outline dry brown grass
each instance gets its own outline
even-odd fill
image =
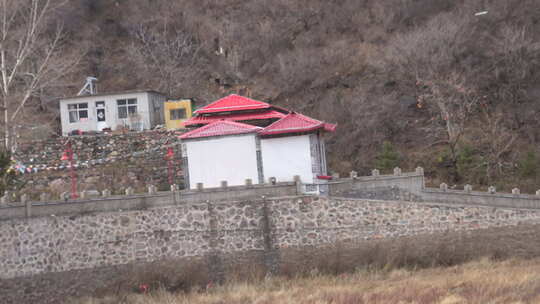
[[[484,259],[477,261],[450,267],[441,267],[418,270],[397,269],[389,271],[371,271],[360,269],[352,273],[337,276],[321,275],[314,272],[310,277],[290,278],[277,277],[250,283],[229,282],[221,286],[193,290],[187,293],[171,293],[160,289],[154,290],[147,294],[129,294],[119,297],[112,297],[100,299],[84,299],[74,302],[78,304],[138,303],[153,304],[223,304],[227,303],[240,304],[255,303],[259,304],[282,303],[315,304],[331,303],[336,304],[363,303],[436,303],[447,304],[470,303],[540,303],[540,259],[496,261]]]

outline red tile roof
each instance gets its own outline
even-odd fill
[[[224,120],[220,120],[188,132],[180,136],[180,139],[191,139],[196,138],[217,136],[230,135],[249,133],[256,132],[262,129],[262,128],[246,124]]]
[[[251,110],[271,108],[270,104],[245,97],[234,94],[228,96],[215,101],[204,107],[195,111],[194,113],[198,114],[213,113],[233,111]]]
[[[184,123],[184,126],[204,125],[210,123],[221,120],[236,121],[258,120],[269,119],[279,119],[285,117],[285,114],[275,111],[271,110],[266,112],[258,113],[251,113],[233,114],[223,115],[203,116],[199,116],[193,117]]]
[[[331,132],[335,131],[337,125],[326,123],[294,112],[287,115],[283,118],[271,124],[259,132],[259,134],[264,135],[271,135],[291,133],[306,132],[314,131],[320,129]]]

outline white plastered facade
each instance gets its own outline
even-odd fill
[[[203,183],[203,188],[212,188],[221,186],[221,181],[227,181],[229,186],[244,185],[246,179],[251,179],[254,185],[258,183],[258,175],[256,135],[253,133],[249,134],[236,135],[186,140],[184,141],[187,158],[189,174],[189,185],[190,189],[197,189],[197,183]]]
[[[110,128],[114,131],[119,126],[126,126],[136,130],[140,130],[149,129],[159,124],[164,124],[163,104],[165,100],[165,96],[153,91],[148,91],[144,92],[135,92],[89,95],[73,97],[60,100],[60,108],[62,133],[65,137],[70,132],[75,130],[88,131],[100,131],[104,128]],[[117,100],[122,99],[137,99],[137,118],[119,118]],[[86,118],[72,122],[70,122],[68,105],[86,104],[87,116]],[[99,121],[98,116],[101,109],[103,109],[101,115],[105,115],[103,121]],[[97,103],[102,103],[103,107],[99,108]]]
[[[299,175],[303,183],[313,183],[314,178],[310,145],[310,135],[302,135],[298,136],[290,136],[274,138],[261,138],[262,161],[264,176],[267,179],[274,176],[280,182],[294,180],[294,175]]]

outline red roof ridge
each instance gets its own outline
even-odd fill
[[[234,113],[223,115],[196,116],[191,118],[183,123],[184,126],[200,125],[204,125],[216,121],[220,120],[239,121],[258,120],[265,119],[279,119],[284,118],[286,114],[273,110],[261,112],[239,113]]]
[[[237,111],[248,110],[263,109],[269,108],[272,106],[268,103],[256,100],[246,97],[235,94],[230,94],[211,103],[198,110],[194,111],[195,114],[214,113],[224,112],[231,111]]]
[[[183,134],[178,138],[183,139],[187,139],[218,136],[231,135],[248,133],[257,132],[263,128],[255,126],[242,123],[225,120],[219,120],[206,125]]]
[[[291,112],[281,119],[269,125],[259,132],[262,135],[282,134],[287,133],[307,132],[317,130],[322,128],[326,131],[334,132],[336,125],[327,123],[295,112]]]

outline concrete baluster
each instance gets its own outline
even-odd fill
[[[228,182],[226,180],[222,180],[224,181],[221,181],[221,188],[223,189],[227,189],[228,187]]]
[[[394,170],[394,174],[395,176],[399,176],[403,173],[402,172],[401,168],[397,167],[395,167]]]
[[[373,169],[372,172],[372,176],[375,176],[376,177],[380,175],[380,171],[377,169]]]
[[[496,193],[496,188],[495,186],[491,186],[489,187],[488,188],[488,193],[492,194]]]
[[[468,192],[472,192],[472,185],[468,184],[467,183],[464,187],[464,191]]]
[[[441,183],[440,186],[440,190],[445,191],[449,190],[448,189],[448,185],[445,183]]]
[[[22,194],[20,198],[20,202],[24,205],[25,205],[25,209],[26,217],[30,217],[31,215],[31,210],[32,204],[27,194]]]
[[[518,188],[513,188],[512,190],[512,194],[516,196],[520,195],[520,189]]]
[[[128,187],[125,191],[125,194],[128,195],[133,195],[134,193],[134,189],[132,187]]]
[[[157,190],[155,186],[153,185],[149,185],[147,186],[148,192],[148,194],[156,194],[157,192]]]
[[[415,170],[415,173],[419,175],[424,175],[424,168],[419,166],[419,168],[418,166]]]
[[[356,170],[355,172],[354,170],[350,172],[350,177],[351,179],[355,179],[358,178],[358,174]]]
[[[68,192],[62,192],[60,196],[61,200],[68,201],[70,198],[70,193]]]
[[[6,191],[4,195],[0,198],[0,204],[3,205],[7,205],[10,201],[10,199],[8,191]]]
[[[104,189],[102,192],[102,197],[107,197],[111,196],[111,191],[108,189]]]
[[[248,187],[252,187],[253,185],[252,179],[248,178],[249,179],[245,179],[245,185]]]
[[[198,191],[202,191],[204,188],[204,187],[203,183],[200,182],[196,184],[196,188]]]

